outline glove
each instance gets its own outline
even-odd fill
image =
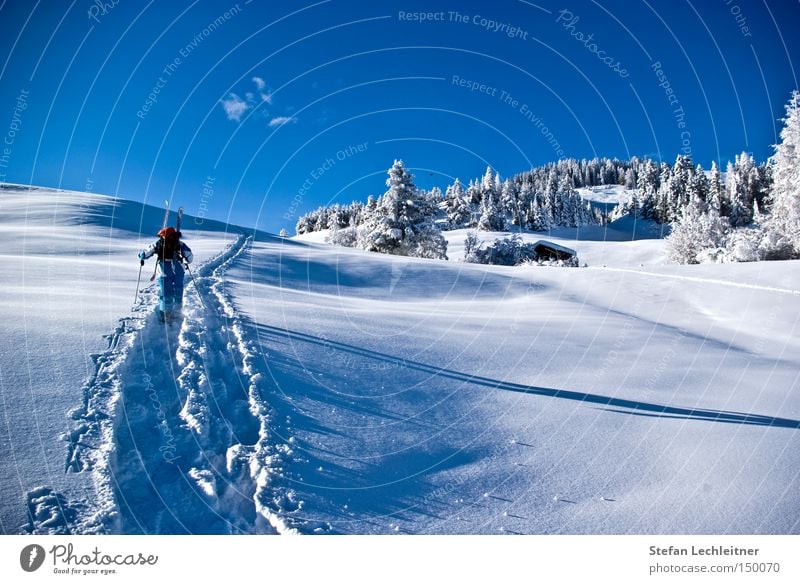
[[[145,262],[145,260],[144,259],[140,259],[140,266],[144,266]]]
[[[138,255],[138,257],[143,263],[145,259],[145,253],[144,251],[140,251]]]

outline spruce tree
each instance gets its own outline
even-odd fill
[[[720,171],[716,161],[712,161],[709,180],[709,187],[707,199],[709,207],[713,208],[721,215],[727,216],[729,212],[729,206],[727,200],[724,183],[723,185]]]
[[[748,164],[748,158],[745,152],[741,156],[737,156],[735,163],[728,163],[726,174],[726,179],[728,195],[730,202],[730,211],[729,215],[731,226],[736,227],[748,225],[752,218],[752,202],[749,197],[746,180],[746,171]]]
[[[772,190],[771,216],[766,226],[778,246],[785,246],[791,256],[800,256],[800,92],[795,90],[786,106],[786,116],[783,120],[784,126],[780,134],[781,142],[774,146],[775,152],[771,159],[773,185]]]
[[[447,188],[445,196],[445,209],[448,225],[450,229],[459,229],[465,226],[469,220],[470,214],[469,204],[465,197],[466,196],[461,182],[457,177],[453,184]]]
[[[363,224],[359,227],[356,244],[360,248],[372,251],[397,255],[409,255],[419,257],[446,259],[446,241],[435,224],[436,207],[424,192],[419,191],[413,183],[413,175],[407,171],[402,160],[396,160],[388,172],[389,177],[386,182],[388,189],[378,200],[373,211],[368,213]]]

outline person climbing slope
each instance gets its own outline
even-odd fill
[[[180,232],[172,227],[164,227],[158,233],[159,239],[144,250],[139,252],[139,258],[143,266],[145,260],[155,255],[157,256],[158,281],[159,285],[159,318],[161,322],[170,322],[181,316],[183,296],[184,272],[183,262],[192,263],[193,255],[191,250],[180,238]]]

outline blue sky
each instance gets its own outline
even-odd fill
[[[706,167],[745,150],[764,160],[776,141],[785,102],[798,84],[796,23],[800,21],[800,2],[785,0],[626,1],[362,2],[343,0],[288,2],[135,2],[128,0],[44,2],[0,0],[0,180],[95,192],[158,204],[166,198],[194,213],[271,231],[293,228],[298,215],[325,203],[361,200],[384,191],[385,172],[395,158],[403,158],[425,188],[477,177],[489,164],[505,177],[558,158],[651,156],[671,161],[683,150]]]

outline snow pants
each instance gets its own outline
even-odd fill
[[[161,272],[158,278],[159,288],[159,310],[163,313],[168,314],[181,309],[182,305],[184,282],[184,269],[181,263],[173,260],[173,261],[161,261]]]

